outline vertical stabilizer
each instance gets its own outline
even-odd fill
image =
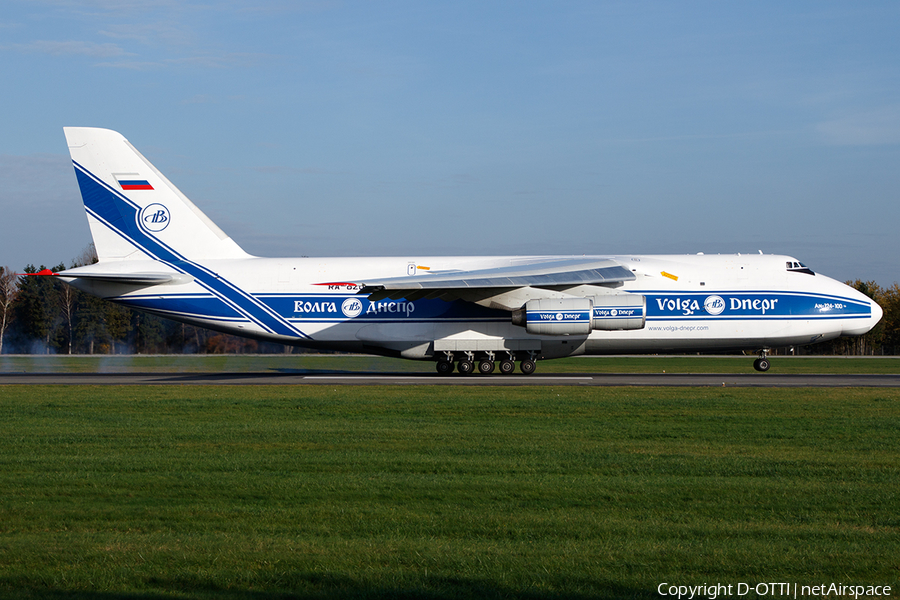
[[[106,129],[68,127],[64,129],[98,256],[100,261],[155,258],[168,261],[222,258],[241,258],[249,256],[169,181],[119,133]]]

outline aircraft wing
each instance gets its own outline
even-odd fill
[[[565,258],[561,259],[538,260],[525,264],[478,270],[430,272],[414,276],[362,280],[360,293],[370,295],[370,301],[388,297],[397,298],[438,297],[445,294],[454,295],[470,290],[511,289],[526,287],[547,287],[610,284],[634,280],[634,274],[615,260],[598,258]]]

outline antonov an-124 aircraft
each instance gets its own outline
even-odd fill
[[[249,255],[207,217],[119,133],[100,128],[64,128],[99,262],[61,272],[57,277],[83,291],[133,309],[240,336],[316,349],[367,353],[434,362],[438,373],[514,372],[516,360],[522,373],[534,373],[537,360],[587,354],[686,352],[751,350],[759,353],[754,365],[760,372],[768,369],[767,351],[772,348],[806,344],[868,333],[882,316],[882,308],[860,292],[813,271],[793,257],[772,255],[682,255],[446,257],[411,256],[376,258],[262,258]]]

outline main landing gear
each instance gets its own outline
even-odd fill
[[[453,362],[446,360],[439,360],[436,364],[436,370],[439,375],[447,375],[451,374],[454,368]]]
[[[755,370],[760,372],[764,372],[768,371],[770,367],[770,363],[767,357],[767,353],[765,350],[761,350],[758,358],[754,361],[753,366]]]
[[[440,358],[436,363],[436,370],[439,375],[450,375],[455,369],[462,375],[470,375],[477,369],[479,374],[486,375],[493,373],[496,367],[499,367],[499,372],[504,375],[509,375],[515,372],[515,355],[510,351],[506,357],[498,359],[493,352],[484,352],[485,356],[481,357],[477,361],[473,352],[465,352],[454,365],[454,353],[446,352],[444,357]],[[520,370],[522,374],[529,375],[536,371],[536,358],[535,353],[529,353],[527,357],[522,359],[520,363]]]

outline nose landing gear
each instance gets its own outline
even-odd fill
[[[759,358],[756,359],[753,364],[754,369],[759,372],[764,372],[768,371],[770,367],[770,363],[767,357],[767,352],[763,349],[760,353]]]

